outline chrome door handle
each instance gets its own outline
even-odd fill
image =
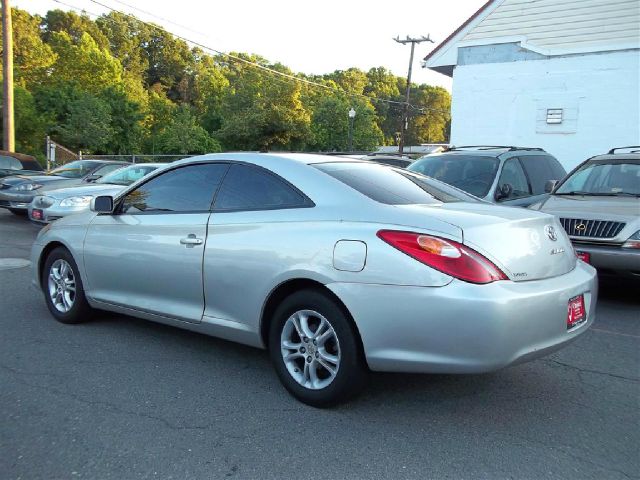
[[[199,238],[196,237],[195,234],[190,234],[185,238],[180,239],[180,243],[187,246],[187,248],[191,248],[196,245],[200,245],[203,244],[203,240]]]

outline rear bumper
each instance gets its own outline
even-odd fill
[[[640,275],[640,250],[615,246],[588,245],[576,243],[574,244],[575,250],[590,253],[590,263],[598,269],[607,269],[616,271],[633,272]]]
[[[555,351],[585,332],[594,321],[597,292],[597,278],[595,269],[579,261],[577,267],[567,274],[550,279],[521,282],[501,281],[486,285],[475,285],[455,280],[444,287],[423,287],[336,283],[327,285],[345,304],[354,318],[361,336],[367,362],[372,370],[385,371],[438,373],[478,373],[496,370],[512,364],[528,361]],[[587,320],[570,331],[566,327],[569,299],[584,293]]]

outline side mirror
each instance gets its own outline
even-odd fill
[[[551,193],[555,188],[558,185],[559,181],[557,180],[548,180],[545,184],[545,192],[547,193]]]
[[[113,197],[109,196],[98,196],[93,198],[91,202],[91,210],[98,213],[111,214],[113,211]]]
[[[96,174],[91,174],[93,175],[89,175],[85,180],[86,182],[90,183],[94,182],[100,178],[102,177],[102,175]]]
[[[510,184],[506,183],[501,185],[500,185],[497,191],[496,192],[496,199],[499,200],[507,198],[511,195],[513,191],[513,187]]]

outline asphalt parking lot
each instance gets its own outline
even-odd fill
[[[488,478],[626,479],[640,477],[640,284],[603,278],[596,324],[577,341],[552,356],[492,374],[472,376],[374,374],[364,395],[346,405],[330,410],[317,410],[296,402],[281,388],[265,352],[153,323],[106,313],[93,322],[76,326],[61,325],[50,317],[41,295],[30,287],[30,268],[2,268],[2,258],[26,258],[39,228],[2,210],[0,217],[0,479],[260,478],[439,479]]]

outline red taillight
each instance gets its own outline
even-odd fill
[[[507,280],[508,278],[503,272],[490,261],[477,252],[457,242],[433,236],[410,232],[387,230],[381,230],[376,234],[381,239],[402,252],[431,267],[454,277],[471,283],[484,284],[499,280]]]

